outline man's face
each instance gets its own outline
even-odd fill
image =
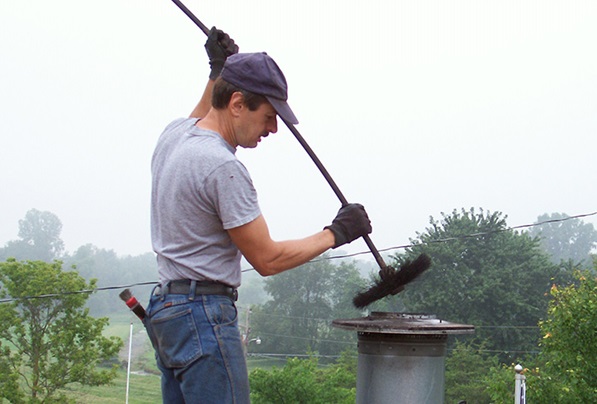
[[[251,111],[245,106],[242,111],[239,121],[239,126],[237,129],[236,138],[238,145],[244,148],[255,148],[261,140],[261,138],[268,136],[271,133],[277,133],[277,113],[270,103],[266,102],[261,105],[257,110]]]

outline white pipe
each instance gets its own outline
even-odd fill
[[[133,325],[132,321],[130,324],[129,343],[128,361],[127,368],[126,392],[126,404],[128,404],[129,400],[129,395],[130,377],[131,361],[132,347]]]

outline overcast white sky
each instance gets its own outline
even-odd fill
[[[379,249],[406,244],[443,212],[472,207],[505,213],[510,226],[532,223],[543,213],[563,212],[572,215],[597,211],[596,163],[597,137],[597,1],[405,1],[305,0],[292,2],[275,0],[185,0],[185,4],[208,26],[215,25],[231,34],[243,52],[267,51],[283,69],[289,84],[289,101],[300,122],[297,126],[349,200],[365,204],[374,225],[371,237]],[[126,255],[151,251],[149,232],[150,158],[156,141],[164,126],[176,117],[187,116],[201,95],[209,71],[202,32],[169,0],[33,0],[0,1],[0,245],[17,238],[19,220],[32,208],[55,213],[63,223],[62,237],[69,253],[88,243]],[[272,234],[277,239],[302,237],[321,229],[332,220],[340,203],[292,134],[280,122],[280,130],[253,150],[240,150],[238,155],[251,172]],[[368,250],[360,239],[346,249],[351,252]],[[597,226],[596,216],[583,219]]]

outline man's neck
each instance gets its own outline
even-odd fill
[[[212,108],[206,115],[205,118],[198,120],[195,125],[199,128],[212,131],[217,133],[228,143],[234,148],[236,149],[238,145],[235,140],[233,126],[231,120],[222,113]]]

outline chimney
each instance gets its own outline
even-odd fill
[[[415,403],[442,404],[444,400],[444,382],[446,347],[448,334],[474,334],[474,326],[447,322],[428,314],[372,312],[369,316],[355,319],[338,319],[333,321],[333,326],[343,329],[356,331],[358,335],[357,404],[410,404]]]

